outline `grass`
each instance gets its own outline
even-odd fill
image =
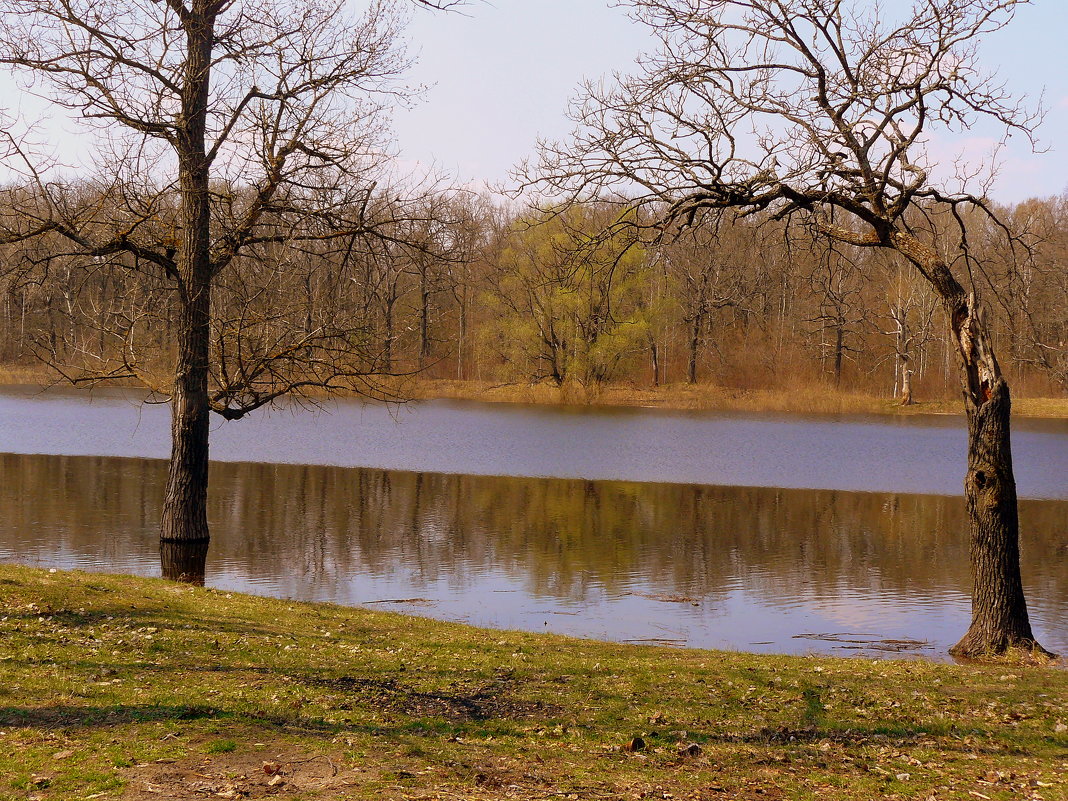
[[[618,645],[536,634],[489,631],[381,612],[256,598],[150,580],[1,566],[0,799],[178,799],[211,798],[358,799],[870,799],[1063,799],[1068,797],[1068,671],[1034,665],[957,666],[919,662],[770,656]]]
[[[484,382],[422,379],[413,383],[411,389],[417,398],[445,398],[500,402],[558,405],[565,404],[603,406],[642,406],[686,410],[714,410],[748,412],[788,412],[812,414],[955,414],[964,414],[960,399],[921,401],[905,407],[898,400],[861,392],[840,390],[816,384],[803,387],[746,390],[709,384],[674,384],[653,388],[640,388],[624,385],[607,385],[594,392],[578,387],[560,388],[547,384],[492,385]],[[1016,398],[1013,409],[1017,416],[1068,418],[1068,398]]]
[[[0,385],[49,385],[55,383],[60,376],[42,363],[24,364],[0,363]]]

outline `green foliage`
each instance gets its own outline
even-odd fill
[[[652,310],[647,297],[651,271],[647,250],[626,230],[605,231],[614,221],[612,209],[595,205],[577,206],[535,219],[518,219],[507,232],[485,300],[492,319],[484,336],[511,370],[513,378],[535,382],[548,379],[560,387],[571,382],[594,387],[612,379],[628,361],[648,343]]]

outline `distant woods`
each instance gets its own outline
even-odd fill
[[[332,231],[330,215],[294,222],[307,228],[251,248],[220,275],[212,291],[212,390],[219,408],[248,406],[277,392],[318,385],[389,397],[388,375],[405,374],[497,384],[546,383],[591,394],[608,382],[645,386],[705,381],[741,389],[786,389],[819,386],[922,399],[956,395],[956,365],[946,343],[936,297],[898,255],[830,242],[811,229],[754,216],[645,237],[640,219],[602,234],[619,212],[607,204],[586,203],[549,216],[468,193],[429,192],[391,204],[388,191],[360,211],[361,229]],[[128,250],[84,255],[57,234],[46,234],[0,248],[0,364],[21,365],[42,359],[73,380],[126,379],[170,392],[178,304],[165,276]],[[1068,383],[1068,197],[1029,201],[1001,211],[1019,240],[1011,255],[1004,234],[979,217],[968,221],[972,284],[985,302],[1006,368],[1026,394],[1064,393]],[[88,182],[64,190],[65,212],[118,229],[125,215],[122,195]],[[161,242],[174,227],[174,201],[162,190],[152,203]],[[40,198],[8,191],[3,216],[25,214]],[[947,220],[944,231],[932,230],[947,254],[959,253],[959,235]],[[218,186],[213,191],[238,197],[248,189]],[[226,398],[226,394],[253,389],[247,398]],[[937,230],[935,215],[922,223]]]

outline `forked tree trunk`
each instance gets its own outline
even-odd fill
[[[971,624],[966,634],[949,652],[955,656],[972,658],[1000,654],[1015,648],[1047,654],[1033,637],[1020,575],[1017,500],[1010,445],[1011,394],[997,361],[982,310],[975,296],[967,294],[938,254],[909,235],[892,232],[891,243],[922,269],[942,300],[947,314],[958,362],[968,425],[968,469],[964,486],[970,533],[970,556],[973,580]]]

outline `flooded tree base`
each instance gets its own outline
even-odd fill
[[[949,650],[950,655],[960,662],[1002,661],[1043,664],[1058,660],[1060,656],[1046,649],[1032,637],[1003,637],[993,638],[969,631],[960,641]]]
[[[205,566],[209,545],[208,541],[185,542],[164,540],[160,546],[161,568],[162,577],[172,581],[200,586],[205,584]]]

